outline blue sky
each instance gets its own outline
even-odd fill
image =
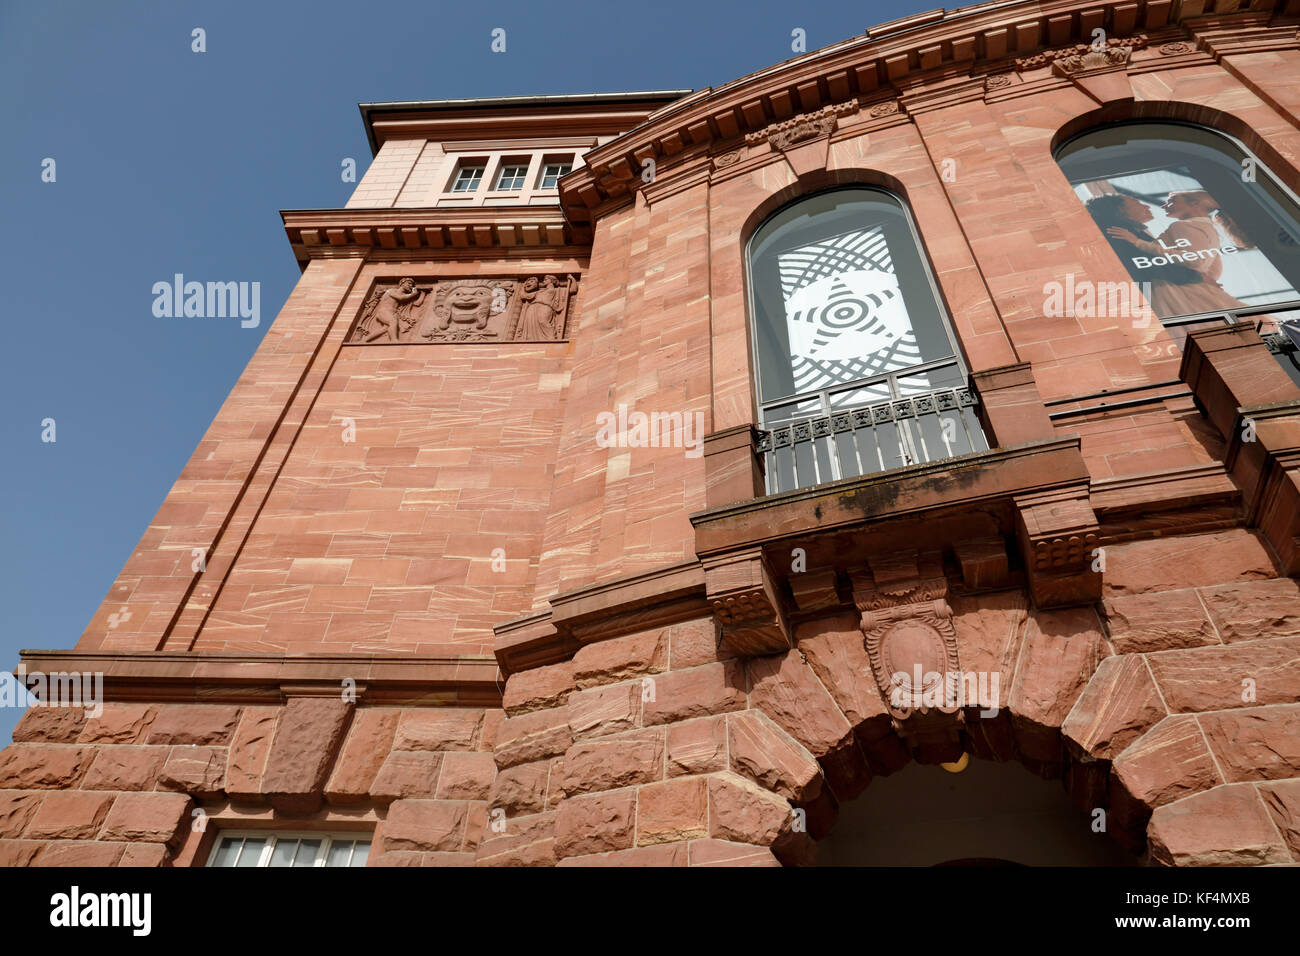
[[[791,30],[804,29],[809,51],[859,34],[872,25],[931,8],[926,0],[879,3],[702,2],[558,3],[121,2],[4,0],[0,7],[0,213],[6,336],[0,394],[5,507],[0,512],[0,670],[16,665],[20,648],[72,648],[300,275],[277,216],[280,209],[340,207],[353,187],[339,176],[343,158],[356,158],[359,178],[371,159],[356,104],[371,101],[684,88],[719,85],[792,56]],[[242,328],[238,319],[156,319],[151,286],[179,272],[195,280],[260,282],[262,320],[257,328]],[[6,741],[22,711],[0,706],[0,741]],[[491,30],[506,29],[506,53],[491,53]],[[206,53],[191,51],[195,27],[206,30]],[[42,420],[55,419],[56,442],[42,442]],[[55,182],[42,182],[44,159],[54,159]]]

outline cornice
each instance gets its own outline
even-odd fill
[[[286,210],[281,212],[286,234],[301,265],[313,258],[336,258],[342,256],[371,256],[383,258],[384,250],[399,250],[405,256],[443,252],[522,249],[570,253],[590,244],[589,230],[567,222],[557,206],[497,206],[447,209],[427,208],[380,209]]]
[[[356,701],[368,704],[499,706],[501,676],[495,660],[490,657],[441,658],[391,655],[312,655],[290,656],[224,653],[46,650],[23,650],[20,657],[27,673],[102,673],[104,695],[107,700],[140,700],[212,703],[279,703],[293,696],[339,696],[346,687],[355,692]]]
[[[1230,14],[1214,14],[1215,0],[1138,0],[1100,5],[1071,0],[1027,0],[924,13],[876,28],[865,35],[789,60],[714,89],[704,90],[664,108],[641,125],[587,153],[584,166],[560,181],[561,204],[568,220],[583,225],[630,200],[633,193],[646,187],[640,175],[647,159],[656,164],[656,183],[706,154],[713,154],[713,165],[767,129],[808,121],[855,99],[864,105],[882,96],[901,99],[909,114],[976,99],[982,83],[986,98],[1033,92],[1040,82],[1020,84],[1018,74],[1042,56],[1046,67],[1058,59],[1087,56],[1077,48],[1092,44],[1094,29],[1104,30],[1110,48],[1137,50],[1150,43],[1189,42],[1199,57],[1247,50],[1293,48],[1294,26],[1269,26],[1276,14],[1285,13],[1287,0],[1255,0],[1252,9]],[[942,88],[933,91],[914,88],[937,80]],[[971,79],[943,85],[944,74]],[[1180,57],[1163,53],[1164,69]]]

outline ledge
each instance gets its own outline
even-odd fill
[[[940,510],[964,508],[981,502],[1012,498],[1089,481],[1078,437],[1040,440],[771,495],[710,510],[689,517],[696,530],[697,553],[703,558],[734,549],[758,546],[815,533],[846,529],[860,524],[904,517],[917,517]]]
[[[21,650],[21,661],[29,673],[88,672],[103,674],[105,699],[216,703],[280,703],[293,696],[336,696],[342,693],[344,679],[355,680],[357,701],[369,704],[499,706],[501,677],[495,660],[486,656],[446,658],[363,655],[313,655],[291,656],[177,652],[90,652],[59,650]]]

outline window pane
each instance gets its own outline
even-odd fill
[[[328,855],[326,866],[331,867],[346,867],[352,854],[353,842],[346,840],[333,840]]]
[[[788,207],[769,219],[756,233],[749,249],[761,401],[840,386],[955,354],[932,285],[901,203],[881,190],[850,188],[821,193]]]
[[[233,867],[243,840],[239,838],[227,838],[222,839],[211,865],[221,867]]]
[[[250,838],[244,840],[243,848],[236,866],[241,867],[258,867],[261,854],[267,842],[265,838]]]
[[[351,867],[364,867],[367,861],[370,844],[368,841],[357,841],[351,861]]]
[[[276,840],[269,863],[269,867],[291,867],[294,857],[294,853],[297,847],[297,841],[293,839],[280,839]]]
[[[1102,128],[1073,139],[1058,152],[1058,162],[1097,225],[1159,318],[1185,316],[1300,298],[1300,211],[1271,175],[1230,140],[1204,128],[1172,123],[1129,123]],[[1095,314],[1103,315],[1099,289]]]
[[[309,867],[314,866],[322,844],[321,839],[300,840],[295,858],[292,866],[299,867]]]

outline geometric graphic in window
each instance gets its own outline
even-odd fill
[[[921,361],[920,350],[901,294],[883,231],[877,226],[816,242],[778,255],[778,265],[790,344],[795,393],[802,393],[916,365]]]

